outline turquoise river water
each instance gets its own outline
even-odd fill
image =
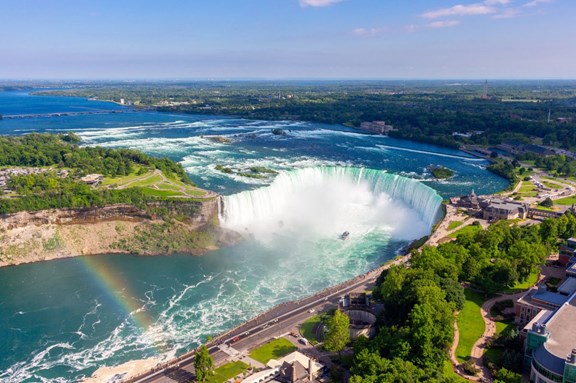
[[[201,256],[140,257],[114,254],[57,260],[0,269],[0,380],[7,382],[70,382],[90,376],[97,368],[154,356],[165,359],[186,352],[213,335],[230,328],[281,302],[300,298],[360,274],[395,256],[411,240],[427,235],[438,216],[441,199],[470,192],[491,193],[506,187],[506,181],[486,171],[486,162],[455,150],[368,134],[347,127],[295,121],[257,121],[221,116],[178,115],[129,110],[111,103],[74,98],[32,96],[24,92],[0,92],[0,115],[85,112],[95,111],[100,113],[0,120],[0,134],[18,135],[33,132],[75,132],[83,138],[82,145],[135,148],[156,156],[167,156],[182,164],[196,184],[224,195],[223,225],[246,234],[246,242]],[[222,173],[215,168],[220,164],[240,171],[261,165],[280,172],[263,180]],[[450,180],[436,181],[426,169],[430,165],[445,165],[457,173]],[[346,242],[337,238],[344,230],[351,233]],[[276,127],[286,131],[285,135],[271,134]]]

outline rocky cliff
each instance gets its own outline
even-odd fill
[[[147,255],[166,254],[180,252],[198,255],[210,250],[232,243],[237,240],[237,236],[218,227],[218,199],[212,198],[201,201],[166,201],[150,204],[143,210],[130,205],[113,205],[99,208],[47,210],[36,212],[22,212],[6,215],[0,215],[0,266],[4,266],[81,255],[91,255],[107,253],[130,253]]]

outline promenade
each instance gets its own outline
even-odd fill
[[[337,305],[342,296],[353,291],[364,291],[368,288],[373,286],[382,271],[394,265],[402,264],[408,261],[409,254],[340,284],[330,287],[304,299],[283,303],[238,326],[214,338],[206,345],[217,366],[226,363],[229,359],[229,355],[222,351],[223,345],[232,346],[243,353],[275,337],[288,334],[297,324],[302,322],[310,316],[310,310],[319,311],[331,305]],[[194,369],[193,362],[195,351],[192,351],[158,366],[141,374],[122,381],[126,383],[186,382],[194,377]]]

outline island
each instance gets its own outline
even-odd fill
[[[155,158],[133,150],[79,147],[80,138],[72,133],[62,134],[33,134],[11,137],[0,137],[0,212],[0,231],[3,239],[0,245],[0,266],[79,255],[90,255],[114,252],[147,255],[163,255],[178,252],[197,255],[237,241],[236,235],[221,228],[218,223],[218,197],[216,193],[195,187],[180,165],[166,158]]]
[[[429,170],[436,179],[446,179],[451,177],[455,174],[454,173],[451,169],[445,167],[432,165],[426,168]]]

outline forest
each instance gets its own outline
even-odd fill
[[[164,83],[152,84],[110,84],[105,87],[92,86],[49,92],[53,94],[90,97],[106,100],[128,100],[136,107],[151,107],[161,111],[200,114],[233,115],[253,119],[278,120],[297,120],[336,124],[358,127],[364,121],[384,121],[394,127],[390,136],[454,147],[464,144],[495,145],[507,140],[526,140],[567,149],[576,149],[576,86],[573,82],[550,81],[492,81],[488,83],[481,81],[402,81],[250,82],[233,81],[227,82]]]
[[[410,267],[395,266],[383,272],[372,295],[385,305],[385,313],[379,320],[379,333],[373,340],[361,339],[355,343],[351,383],[392,382],[450,382],[455,380],[443,374],[443,365],[448,357],[447,351],[452,343],[455,312],[462,309],[465,301],[464,286],[490,296],[527,279],[530,274],[536,272],[551,252],[556,251],[559,243],[576,234],[576,217],[568,214],[556,219],[547,219],[538,225],[520,227],[504,221],[499,222],[482,231],[458,236],[457,240],[434,247],[426,247],[411,254]],[[495,382],[508,383],[520,382],[522,348],[517,339],[500,339],[499,342],[507,347],[507,351],[497,365],[492,366],[496,377]]]
[[[166,158],[154,158],[137,151],[128,149],[108,149],[97,147],[78,147],[79,137],[72,133],[65,134],[32,134],[12,137],[4,136],[0,137],[0,167],[38,167],[43,172],[17,175],[11,176],[7,185],[15,195],[7,195],[0,198],[0,214],[12,213],[25,210],[32,211],[54,208],[76,208],[99,207],[109,204],[125,203],[144,208],[146,202],[158,200],[160,198],[148,195],[143,188],[134,187],[122,189],[95,188],[80,181],[81,177],[94,172],[109,177],[124,176],[136,171],[145,172],[151,169],[159,169],[168,177],[192,184],[181,165]],[[68,170],[65,176],[57,174],[57,169]]]

